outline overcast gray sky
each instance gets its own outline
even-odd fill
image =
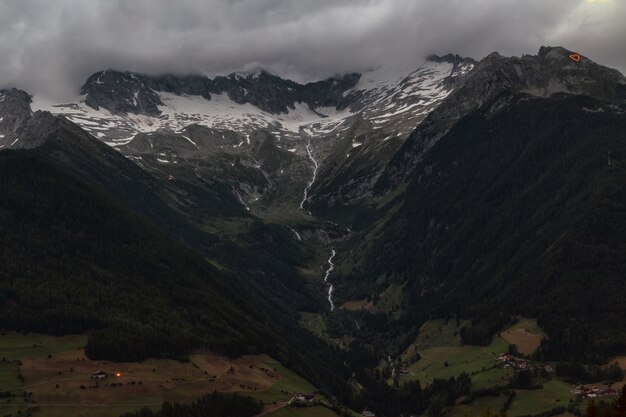
[[[601,63],[626,71],[626,0],[0,0],[0,86],[16,86],[36,94],[66,96],[78,89],[87,76],[101,69],[109,68],[150,73],[200,73],[211,75],[260,68],[301,81],[321,78],[337,73],[363,70],[380,66],[418,62],[427,54],[453,52],[479,59],[495,50],[505,55],[536,54],[540,45],[565,46]]]

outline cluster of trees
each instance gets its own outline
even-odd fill
[[[486,345],[490,344],[493,338],[494,334],[510,325],[513,321],[511,315],[502,313],[496,314],[490,313],[492,314],[488,314],[477,316],[468,324],[462,327],[460,331],[461,340],[468,345]]]
[[[565,379],[573,383],[583,383],[583,384],[607,381],[620,381],[624,378],[624,373],[617,363],[613,363],[607,366],[591,365],[586,365],[576,362],[567,362],[563,363],[558,363],[555,368],[556,375]]]
[[[178,357],[186,355],[192,347],[210,346],[218,352],[234,355],[273,346],[272,336],[279,333],[262,307],[243,297],[213,268],[202,259],[175,242],[169,240],[139,217],[80,182],[60,172],[47,162],[28,153],[9,152],[0,154],[0,190],[4,196],[0,204],[0,255],[3,261],[0,267],[0,328],[57,334],[93,332],[86,350],[91,357],[118,360],[140,360],[150,357]]]
[[[425,413],[430,417],[437,417],[447,407],[451,406],[457,398],[470,393],[471,378],[464,373],[457,377],[446,379],[436,379],[426,387],[422,387],[419,381],[410,381],[397,386],[390,386],[387,379],[388,376],[370,368],[361,370],[354,375],[363,388],[359,393],[353,394],[347,403],[352,409],[358,409],[368,408],[378,415],[385,416],[410,415],[421,415]]]
[[[139,411],[124,414],[119,417],[222,417],[226,416],[233,417],[250,417],[260,413],[263,407],[260,402],[250,397],[233,394],[224,394],[215,392],[204,396],[191,404],[170,403],[168,402],[164,403],[161,409],[156,411],[146,408]]]

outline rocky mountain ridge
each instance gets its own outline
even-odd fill
[[[347,74],[342,76],[305,84],[301,84],[261,71],[245,75],[234,73],[227,76],[219,76],[212,79],[206,76],[193,75],[181,76],[170,74],[159,76],[152,76],[112,70],[105,70],[96,73],[89,77],[81,89],[81,94],[85,94],[85,103],[96,110],[103,108],[115,113],[128,113],[158,116],[162,113],[158,107],[164,105],[156,92],[163,92],[178,95],[199,96],[210,102],[212,95],[224,94],[236,104],[251,104],[266,112],[273,114],[287,113],[289,109],[294,109],[295,103],[305,103],[311,108],[328,107],[344,108],[351,103],[343,99],[343,93],[357,84],[360,74]]]
[[[473,71],[461,80],[454,90],[429,117],[412,132],[390,165],[378,186],[381,191],[407,180],[412,174],[411,167],[418,163],[428,150],[462,117],[489,103],[494,111],[508,103],[517,94],[526,94],[533,97],[549,97],[556,94],[584,95],[602,100],[607,106],[622,105],[626,102],[626,78],[619,71],[602,66],[583,56],[579,63],[568,57],[576,52],[560,47],[545,47],[541,47],[537,55],[525,55],[521,57],[505,57],[495,52],[478,62]]]
[[[151,76],[107,70],[92,75],[81,88],[81,96],[69,103],[56,103],[38,96],[34,98],[33,108],[64,115],[113,147],[126,143],[136,134],[166,130],[179,131],[192,124],[198,124],[217,129],[249,134],[261,128],[283,139],[299,138],[301,128],[309,137],[320,137],[339,134],[350,126],[355,116],[361,115],[389,135],[405,136],[448,94],[457,78],[470,70],[473,64],[471,60],[453,60],[454,56],[443,59],[438,56],[416,68],[381,68],[361,74],[348,74],[305,84],[299,84],[261,71],[253,74],[233,74],[212,79],[204,76]]]

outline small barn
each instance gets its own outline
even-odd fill
[[[98,381],[106,379],[108,377],[108,373],[107,373],[104,371],[99,371],[92,373],[90,378],[91,380]]]

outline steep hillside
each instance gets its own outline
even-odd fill
[[[269,335],[274,334],[269,316],[262,314],[232,288],[227,289],[224,277],[193,254],[165,238],[153,228],[118,204],[62,172],[30,151],[0,153],[2,251],[1,284],[3,301],[0,328],[36,331],[58,334],[77,333],[98,329],[89,341],[88,350],[92,356],[113,359],[140,359],[150,356],[182,356],[193,347],[202,345],[233,354],[242,353],[252,344],[269,346]]]
[[[544,99],[522,94],[509,97],[505,106],[495,109],[492,101],[464,117],[425,154],[415,169],[399,209],[361,245],[361,266],[350,275],[361,285],[343,284],[340,289],[356,288],[361,297],[376,286],[381,290],[391,283],[403,286],[403,297],[400,302],[404,316],[417,318],[435,312],[443,316],[457,315],[474,319],[474,326],[466,329],[464,337],[468,343],[486,342],[509,315],[524,314],[538,318],[551,337],[541,353],[552,358],[584,358],[594,360],[626,350],[623,321],[626,286],[620,277],[626,272],[623,219],[626,196],[622,185],[626,179],[625,164],[626,107],[588,97],[563,94]],[[364,278],[371,284],[363,287]]]

